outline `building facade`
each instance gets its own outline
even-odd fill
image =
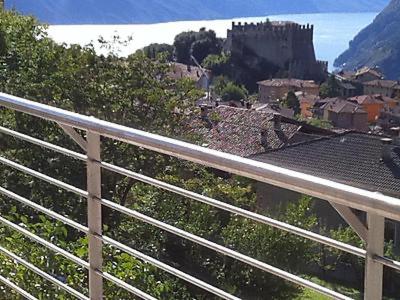
[[[280,99],[284,99],[289,92],[302,92],[308,95],[319,95],[319,85],[311,80],[289,79],[273,79],[261,81],[257,83],[259,87],[259,102],[266,103]]]

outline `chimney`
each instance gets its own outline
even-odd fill
[[[277,131],[282,131],[281,124],[281,115],[279,114],[274,114],[273,116],[274,126],[274,130]]]
[[[383,138],[382,140],[381,138],[382,145],[383,145],[381,157],[381,162],[390,162],[392,159],[391,155],[391,151],[392,139],[388,138]]]
[[[268,131],[266,130],[262,130],[261,133],[261,145],[266,149],[268,149]]]
[[[393,136],[393,141],[396,146],[400,146],[400,127],[392,127],[391,129],[390,127],[392,138]]]

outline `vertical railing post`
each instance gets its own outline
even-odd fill
[[[385,218],[368,212],[367,219],[368,230],[367,241],[367,254],[365,266],[364,300],[378,300],[382,299],[383,291],[383,265],[373,260],[375,255],[383,256],[384,252],[384,238]]]
[[[88,131],[87,134],[87,180],[88,202],[87,208],[88,210],[88,220],[89,234],[88,238],[89,244],[89,262],[90,266],[89,273],[89,296],[91,300],[99,300],[103,298],[103,286],[102,277],[95,272],[102,269],[102,243],[99,239],[95,237],[95,234],[100,235],[102,234],[102,205],[96,200],[101,198],[101,168],[95,162],[100,160],[100,137],[98,134]]]

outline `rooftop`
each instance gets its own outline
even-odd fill
[[[329,131],[317,128],[279,115],[281,119],[280,126],[280,130],[276,130],[274,116],[278,115],[276,112],[272,113],[268,110],[243,109],[225,106],[219,106],[210,112],[207,120],[199,118],[193,120],[189,127],[190,132],[201,135],[203,137],[205,145],[209,148],[236,155],[246,157],[269,150],[280,148],[290,143],[292,139],[303,140],[318,137],[322,135],[331,134]]]
[[[372,80],[374,81],[369,81],[364,83],[365,86],[381,87],[388,88],[400,89],[400,83],[399,81],[389,80]]]
[[[319,88],[319,85],[314,82],[316,81],[310,80],[290,79],[273,79],[269,80],[266,80],[258,82],[257,84],[262,86],[277,87],[286,87],[305,88]]]
[[[378,103],[376,104],[388,103],[392,102],[397,103],[397,101],[395,99],[378,94],[373,94],[375,95],[363,95],[352,97],[347,100],[352,101],[353,101],[361,105],[364,104],[371,104]]]
[[[374,192],[376,191],[393,196],[400,196],[400,146],[394,145],[390,146],[391,159],[388,163],[381,160],[384,145],[381,141],[382,137],[360,133],[348,132],[349,133],[339,134],[333,137],[325,137],[287,147],[283,149],[276,150],[253,156],[255,160],[273,164],[296,171],[297,171],[361,188]]]
[[[173,79],[189,78],[197,82],[202,76],[202,71],[199,67],[195,66],[188,65],[180,63],[175,63],[175,62],[170,64],[171,68],[171,71],[167,73],[168,76]],[[212,72],[208,70],[204,70],[209,74]]]
[[[366,113],[359,105],[340,98],[330,98],[332,99],[327,100],[325,104],[321,106],[322,109],[332,111],[336,113]]]

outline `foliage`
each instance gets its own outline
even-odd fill
[[[174,41],[175,53],[176,60],[181,63],[188,64],[192,64],[191,55],[195,57],[200,64],[208,55],[213,54],[219,54],[222,49],[222,44],[221,40],[217,38],[215,32],[211,30],[207,31],[205,28],[201,28],[199,32],[190,31],[181,33],[176,36]]]
[[[337,80],[334,75],[331,75],[326,82],[321,85],[320,90],[320,97],[324,99],[325,98],[332,98],[340,96],[340,89],[339,84],[337,81]]]
[[[145,56],[151,59],[155,59],[161,54],[165,54],[165,58],[170,62],[173,58],[174,48],[172,45],[166,44],[162,44],[154,43],[145,47],[141,50],[138,50],[138,52],[143,52]]]
[[[211,70],[214,76],[219,76],[224,74],[228,74],[230,73],[231,61],[230,55],[224,53],[222,54],[211,54],[206,57],[203,61],[203,66],[207,69]]]
[[[293,109],[296,115],[300,113],[300,104],[299,100],[293,91],[289,91],[286,97],[283,102],[283,105],[288,108]]]
[[[240,101],[238,100],[246,99],[246,97],[248,93],[246,89],[242,86],[235,85],[234,83],[230,82],[228,82],[225,87],[221,90],[221,97],[223,101]]]
[[[333,127],[332,123],[327,120],[316,118],[304,118],[300,117],[299,120],[299,121],[303,121],[313,126],[314,126],[325,129],[332,129]]]

